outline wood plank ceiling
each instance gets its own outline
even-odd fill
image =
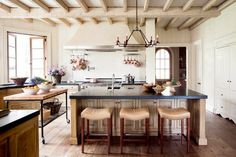
[[[64,24],[69,27],[74,24],[83,24],[90,21],[97,25],[100,22],[106,22],[113,25],[116,22],[125,22],[126,24],[134,22],[135,18],[135,0],[0,0],[0,18],[19,18],[32,24],[34,20],[40,20],[52,26],[55,26],[59,24]],[[187,29],[191,30],[210,18],[213,17],[219,16],[221,11],[236,1],[236,0],[138,0],[139,6],[138,5],[139,23],[141,27],[145,25],[145,19],[150,18],[155,18],[159,27],[163,27],[167,30],[171,28],[177,28],[178,30]]]

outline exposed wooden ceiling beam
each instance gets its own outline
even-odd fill
[[[87,5],[84,0],[76,0],[77,2],[83,10],[84,12],[88,12],[89,10],[88,6]]]
[[[187,27],[195,20],[197,19],[195,18],[190,18],[188,19],[180,25],[179,24],[178,30],[181,30]]]
[[[22,20],[29,23],[33,23],[33,19],[31,18],[23,18]]]
[[[109,23],[109,24],[113,24],[112,18],[108,17],[107,20]]]
[[[0,8],[4,10],[9,13],[11,12],[11,8],[8,6],[0,2]]]
[[[236,0],[226,0],[225,2],[218,7],[219,12],[220,11],[224,9],[235,2],[236,2]]]
[[[159,23],[161,20],[162,19],[158,17],[156,20],[156,23]]]
[[[48,12],[50,12],[50,8],[43,2],[40,0],[32,0],[33,2],[37,4],[37,5],[43,9]]]
[[[91,20],[94,24],[98,24],[98,20],[95,18],[93,17],[89,19],[91,19]]]
[[[46,23],[52,26],[56,26],[58,24],[56,23],[50,19],[48,18],[42,18],[41,20]]]
[[[77,21],[81,24],[85,23],[84,22],[81,18],[75,18],[76,20]]]
[[[58,19],[66,25],[70,27],[72,25],[67,19],[63,18],[60,18]]]
[[[145,23],[146,19],[145,18],[141,18],[140,23],[140,27],[143,27]]]
[[[127,26],[129,22],[128,23],[128,18],[125,18],[125,21],[124,21]]]
[[[108,10],[108,8],[105,0],[100,0],[101,5],[104,11],[107,12]]]
[[[31,9],[30,13],[22,12],[21,9],[17,8],[12,8],[10,14],[6,12],[3,12],[0,14],[0,18],[36,18],[34,17],[41,18],[75,18],[79,17],[83,18],[98,17],[113,17],[111,18],[122,17],[133,18],[136,16],[136,12],[135,8],[129,8],[129,12],[125,12],[124,13],[123,8],[109,8],[109,12],[105,12],[100,8],[94,8],[90,10],[90,11],[86,13],[82,10],[79,8],[73,8],[70,12],[66,12],[61,8],[59,8],[51,9],[50,13],[44,11],[40,8],[31,8]],[[203,12],[201,7],[193,7],[187,11],[183,12],[182,8],[177,7],[173,7],[169,9],[165,13],[160,7],[158,8],[151,8],[146,12],[143,11],[143,7],[138,9],[140,19],[141,18],[152,18],[161,17],[159,18],[168,17],[199,17],[197,18],[206,17],[215,17],[219,15],[220,13],[221,12],[216,9],[218,8],[213,8],[209,10]]]
[[[202,10],[205,11],[211,8],[217,1],[218,0],[209,0],[208,3],[207,3],[203,6]]]
[[[145,0],[144,5],[144,12],[148,11],[149,4],[149,0]]]
[[[183,11],[186,11],[191,8],[195,0],[188,0],[188,1],[183,7]]]
[[[30,7],[18,0],[9,0],[10,2],[16,5],[22,9],[28,12],[30,12]]]
[[[209,19],[210,18],[202,18],[200,19],[193,24],[189,27],[189,30],[192,30],[201,24],[205,22],[205,21]]]
[[[168,30],[172,24],[174,24],[178,19],[178,17],[174,17],[176,18],[172,18],[165,27],[165,30]]]
[[[56,0],[59,5],[63,8],[64,8],[64,11],[65,9],[68,13],[70,10],[69,8],[63,0]]]
[[[163,8],[163,11],[167,11],[170,7],[173,1],[174,0],[166,0],[166,2]]]
[[[123,0],[123,8],[124,12],[127,12],[128,8],[128,4],[127,0]]]

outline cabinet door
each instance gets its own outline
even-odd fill
[[[7,141],[9,141],[7,137],[6,139],[4,139],[0,140],[0,157],[8,157],[9,156],[8,151],[9,153],[9,142]]]
[[[227,89],[229,86],[229,70],[230,66],[229,61],[229,57],[230,47],[224,47],[216,49],[215,58],[215,83],[216,87],[215,88]]]
[[[229,90],[223,90],[219,88],[216,88],[215,95],[215,105],[216,111],[215,111],[216,113],[221,115],[222,117],[227,118],[229,117],[230,108],[229,99]]]
[[[230,57],[230,80],[229,78],[230,82],[230,89],[236,92],[236,45],[234,45],[229,48],[231,48]]]

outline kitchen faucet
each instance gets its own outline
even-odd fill
[[[115,77],[115,74],[113,72],[112,77],[112,90],[114,90]]]

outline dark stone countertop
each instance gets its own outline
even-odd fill
[[[10,113],[6,116],[0,118],[0,133],[7,131],[17,126],[26,121],[31,119],[36,116],[39,115],[39,111],[37,110],[10,110]]]
[[[29,86],[33,86],[33,84],[27,83],[26,83],[22,86],[18,86],[13,83],[8,83],[6,84],[0,84],[0,90],[11,88],[21,88]]]
[[[115,90],[107,89],[107,87],[90,87],[82,90],[76,93],[74,93],[70,95],[70,99],[207,99],[207,95],[202,94],[195,91],[186,89],[182,87],[175,88],[176,92],[172,95],[167,95],[157,94],[154,92],[145,92],[145,90],[143,86],[136,86],[131,88],[129,87],[124,86],[119,89],[113,89]]]

